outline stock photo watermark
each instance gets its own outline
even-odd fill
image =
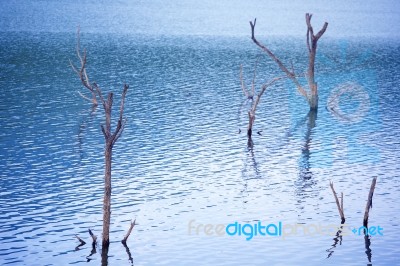
[[[284,240],[290,237],[301,236],[331,236],[338,232],[343,236],[351,235],[358,236],[383,236],[383,229],[380,225],[365,227],[366,226],[355,227],[345,224],[331,224],[315,223],[308,224],[286,223],[280,221],[273,223],[265,223],[260,221],[253,223],[241,223],[236,221],[232,223],[224,224],[200,223],[193,219],[188,222],[188,235],[215,236],[219,237],[224,236],[235,236],[242,237],[247,241],[251,240],[255,237],[276,237]]]

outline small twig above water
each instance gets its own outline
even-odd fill
[[[342,225],[345,221],[344,211],[343,206],[343,193],[341,193],[341,202],[340,204],[336,193],[334,189],[333,182],[330,182],[330,186],[334,196],[336,203],[341,219],[341,221]]]
[[[125,236],[121,242],[122,242],[122,244],[126,245],[126,242],[132,231],[134,226],[136,225],[136,218],[132,223],[131,221],[130,227],[127,232]]]
[[[368,197],[364,215],[363,224],[366,227],[368,227],[369,211],[372,207],[372,200],[375,187],[377,178],[375,176],[372,181]]]

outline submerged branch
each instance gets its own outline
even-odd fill
[[[85,241],[81,239],[78,235],[75,235],[75,237],[79,240],[80,244],[79,246],[85,245],[87,243]]]
[[[93,242],[91,243],[96,244],[97,242],[97,236],[95,235],[94,234],[91,230],[92,229],[88,229],[89,233],[92,238]]]
[[[288,70],[279,58],[270,50],[264,45],[258,41],[255,37],[255,31],[256,19],[254,19],[254,22],[250,21],[251,31],[252,37],[251,37],[254,43],[259,47],[266,53],[277,63],[279,67],[296,86],[298,90],[301,95],[308,99],[308,97],[307,93],[296,78],[296,74]]]

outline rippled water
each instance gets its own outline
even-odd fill
[[[384,227],[384,235],[371,237],[372,265],[395,265],[398,261],[399,206],[400,124],[399,110],[400,46],[397,40],[362,38],[357,40],[349,39],[324,38],[319,47],[317,77],[320,90],[320,106],[317,116],[308,113],[307,103],[298,95],[290,82],[284,81],[266,91],[257,110],[255,132],[261,130],[263,135],[253,134],[254,145],[249,148],[245,134],[247,114],[239,111],[244,98],[240,89],[239,66],[243,64],[245,79],[250,86],[255,60],[260,58],[256,82],[258,86],[280,73],[275,65],[258,50],[247,37],[211,36],[176,36],[86,33],[83,29],[82,44],[88,51],[88,73],[104,91],[114,91],[119,97],[124,81],[130,85],[126,105],[127,124],[124,132],[114,148],[111,240],[109,265],[130,265],[129,256],[120,242],[133,218],[139,223],[127,243],[135,265],[302,265],[366,265],[368,260],[363,236],[347,235],[333,247],[335,234],[310,236],[298,235],[286,239],[258,236],[247,242],[243,236],[206,236],[204,232],[196,235],[195,229],[189,234],[189,224],[221,224],[255,222],[294,224],[339,224],[340,220],[328,183],[333,180],[337,192],[344,192],[344,209],[347,225],[354,227],[361,226],[371,178],[378,177],[369,224]],[[105,117],[101,108],[94,109],[76,93],[84,90],[68,64],[68,59],[74,59],[75,34],[69,33],[2,32],[0,36],[0,224],[0,264],[31,265],[56,265],[85,264],[91,251],[89,243],[78,250],[75,233],[89,242],[88,227],[101,237],[103,182],[103,138],[100,127]],[[345,121],[325,108],[332,91],[349,82],[363,87],[369,96],[368,111],[356,122]],[[269,40],[269,45],[284,60],[296,59],[294,67],[301,73],[306,61],[304,39],[276,37]],[[347,95],[340,98],[340,106],[346,114],[354,113],[360,103]],[[101,260],[98,249],[87,265],[99,265]]]

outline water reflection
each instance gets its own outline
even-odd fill
[[[258,164],[256,160],[254,148],[254,143],[251,137],[249,139],[248,137],[247,145],[246,156],[244,160],[244,164],[241,172],[242,176],[242,180],[244,180],[244,187],[242,191],[242,192],[246,192],[247,196],[248,194],[248,184],[249,176],[253,176],[252,178],[258,179],[262,178],[261,172],[259,168]],[[244,199],[244,203],[248,202]]]
[[[256,160],[254,149],[254,143],[251,137],[249,139],[248,137],[247,149],[245,163],[242,172],[246,176],[248,176],[248,172],[252,172],[247,169],[250,168],[254,173],[255,178],[261,178],[261,173],[258,164]]]
[[[87,262],[91,261],[93,259],[92,256],[97,253],[96,246],[97,248],[97,244],[96,242],[92,242],[91,246],[91,250],[89,255],[87,257],[86,255]]]
[[[300,204],[303,204],[299,208],[304,212],[305,205],[304,205],[306,197],[309,196],[310,188],[314,188],[317,183],[317,179],[313,177],[312,166],[310,162],[313,151],[312,142],[312,135],[313,130],[316,126],[317,114],[317,110],[310,110],[303,118],[298,121],[290,134],[294,134],[299,128],[305,128],[305,132],[302,134],[301,151],[300,157],[298,161],[298,177],[295,183],[296,191],[296,195],[300,198],[296,201]],[[317,197],[318,191],[314,189],[311,190],[313,197]]]
[[[133,259],[129,248],[126,243],[122,243],[125,248],[126,252],[128,256],[128,260],[130,261],[131,265],[133,265]]]
[[[334,252],[335,247],[336,249],[337,244],[342,245],[342,239],[343,223],[341,223],[341,225],[336,233],[334,238],[333,239],[334,242],[333,243],[330,248],[326,250],[328,253],[327,259],[328,258],[330,258]]]
[[[311,168],[310,163],[311,151],[312,131],[315,127],[316,126],[317,114],[317,110],[310,110],[303,120],[302,121],[304,124],[306,121],[306,131],[304,137],[304,144],[302,147],[301,157],[299,161],[299,169],[300,173],[299,174],[301,179],[307,180],[311,179],[313,174]]]
[[[101,265],[103,266],[107,266],[108,264],[108,259],[109,245],[104,245],[102,246],[101,259]]]
[[[96,105],[92,105],[89,114],[87,114],[81,122],[80,122],[77,136],[78,144],[78,151],[80,159],[81,162],[84,157],[84,153],[85,154],[83,147],[84,141],[86,134],[87,127],[92,124],[92,120],[95,118],[96,114],[97,107]]]
[[[93,240],[91,244],[91,249],[89,255],[86,256],[86,262],[89,262],[95,259],[94,255],[97,254],[97,241]],[[104,266],[108,265],[108,261],[109,255],[108,257],[109,250],[109,246],[107,247],[102,247],[101,250],[101,265]],[[128,261],[130,262],[130,265],[133,265],[133,259],[132,254],[126,242],[122,241],[121,242],[122,244],[128,257]],[[87,243],[77,236],[75,237],[81,242],[75,247],[75,251],[81,251],[81,248]],[[92,234],[91,235],[93,238]]]
[[[365,229],[364,230],[364,234],[365,250],[366,248],[365,252],[367,256],[368,262],[371,262],[372,258],[372,251],[370,247],[371,245],[371,241],[370,237],[367,232],[369,231]]]

